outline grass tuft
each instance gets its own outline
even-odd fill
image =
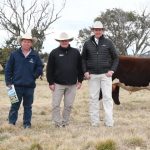
[[[97,150],[116,150],[117,149],[116,146],[116,142],[115,141],[111,139],[108,139],[104,141],[97,142],[95,147],[96,149]]]
[[[46,112],[45,111],[41,111],[40,114],[41,115],[46,115]]]
[[[9,137],[6,135],[0,135],[0,142],[1,142],[7,139]]]
[[[144,141],[141,137],[132,137],[126,140],[127,145],[135,147],[138,146],[143,146],[145,142]]]
[[[5,124],[0,127],[0,132],[1,134],[7,132],[11,133],[15,131],[16,130],[17,130],[14,125]]]
[[[38,143],[33,143],[30,148],[30,150],[43,150],[42,146]]]

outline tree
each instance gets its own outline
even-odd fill
[[[77,44],[78,50],[79,48],[80,54],[82,52],[82,48],[83,44],[86,40],[91,34],[91,33],[90,29],[89,29],[83,28],[85,29],[79,30],[79,33],[78,38],[75,39]]]
[[[150,52],[150,50],[149,50],[145,50],[149,48],[150,49],[150,13],[148,14],[144,13],[146,12],[144,10],[141,16],[139,15],[136,22],[135,27],[136,27],[135,32],[136,37],[135,42],[135,50],[133,50],[133,53],[136,55],[140,54],[139,53],[143,55],[145,54],[149,54]]]
[[[62,0],[62,7],[57,10],[53,1],[53,0],[50,1],[48,0],[43,1],[39,0],[28,1],[28,4],[26,0],[5,0],[2,2],[0,2],[0,25],[2,29],[7,31],[10,34],[11,38],[6,41],[6,47],[16,47],[17,45],[16,40],[17,36],[19,36],[23,33],[25,33],[31,31],[32,35],[37,37],[38,39],[37,45],[35,45],[37,51],[41,51],[43,47],[43,42],[45,39],[46,32],[50,27],[51,23],[52,24],[61,17],[60,14],[63,9],[65,6],[66,0]]]
[[[4,47],[6,48],[1,49],[3,48],[0,48],[0,63],[4,70],[6,62],[9,56],[11,49]]]
[[[124,55],[128,55],[132,53],[134,55],[144,54],[148,52],[148,48],[150,43],[150,13],[146,15],[146,11],[143,11],[141,15],[131,11],[127,12],[124,11],[116,8],[111,10],[107,9],[106,12],[102,12],[98,17],[96,17],[94,21],[100,20],[103,24],[106,29],[105,34],[107,37],[113,41],[116,47],[120,54]],[[79,31],[79,37],[87,37],[90,35],[89,32],[90,29],[87,29],[87,31],[84,29]]]
[[[43,63],[49,62],[48,61],[49,54],[46,52],[45,53],[41,53],[39,54],[41,59],[42,59]]]

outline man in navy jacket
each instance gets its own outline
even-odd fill
[[[40,76],[42,76],[43,70],[43,65],[41,60],[38,54],[33,50],[32,46],[37,42],[37,38],[30,36],[32,35],[25,34],[21,37],[18,37],[18,42],[20,43],[21,47],[13,52],[11,54],[5,68],[5,77],[6,85],[10,88],[13,84],[14,86],[19,100],[20,101],[15,103],[11,104],[11,106],[8,119],[9,119],[9,124],[15,125],[18,117],[18,112],[20,105],[23,99],[24,114],[23,117],[23,124],[24,128],[29,128],[31,127],[32,107],[34,91],[36,84],[35,85],[35,80]]]

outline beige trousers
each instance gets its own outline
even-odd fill
[[[100,104],[99,97],[100,87],[102,91],[102,98],[103,96],[102,102],[103,100],[103,105],[105,113],[105,119],[104,119],[106,127],[107,126],[113,126],[114,121],[113,120],[113,108],[112,91],[112,78],[110,77],[108,77],[104,74],[97,75],[93,74],[91,74],[91,78],[88,83],[89,87],[89,94],[90,98],[89,105],[89,110],[91,121],[92,126],[99,125],[100,121]]]
[[[75,97],[76,91],[76,85],[65,85],[55,84],[55,89],[53,93],[52,104],[52,119],[55,123],[57,125],[64,125],[69,124],[69,120],[72,107]],[[64,97],[63,102],[64,100],[64,107],[62,113],[61,112],[60,105],[63,97]]]

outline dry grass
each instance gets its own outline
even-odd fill
[[[102,141],[107,144],[107,140],[112,140],[115,144],[115,150],[150,150],[150,112],[150,95],[149,91],[144,90],[130,94],[126,91],[122,90],[120,94],[121,105],[119,106],[114,105],[114,112],[115,126],[112,128],[108,128],[104,126],[104,122],[102,120],[99,128],[95,128],[90,126],[89,120],[88,109],[88,94],[87,83],[85,80],[83,83],[82,89],[78,91],[71,116],[71,120],[69,126],[65,128],[55,128],[51,120],[51,93],[48,87],[48,85],[45,79],[42,81],[37,80],[37,87],[35,93],[35,100],[33,106],[32,129],[23,129],[22,124],[22,117],[23,111],[22,106],[19,112],[19,116],[16,127],[8,125],[7,120],[10,104],[6,91],[5,84],[3,80],[5,78],[0,77],[0,138],[0,150],[97,150],[97,144]],[[100,112],[101,119],[103,119],[103,109]],[[114,150],[110,148],[106,150]]]

